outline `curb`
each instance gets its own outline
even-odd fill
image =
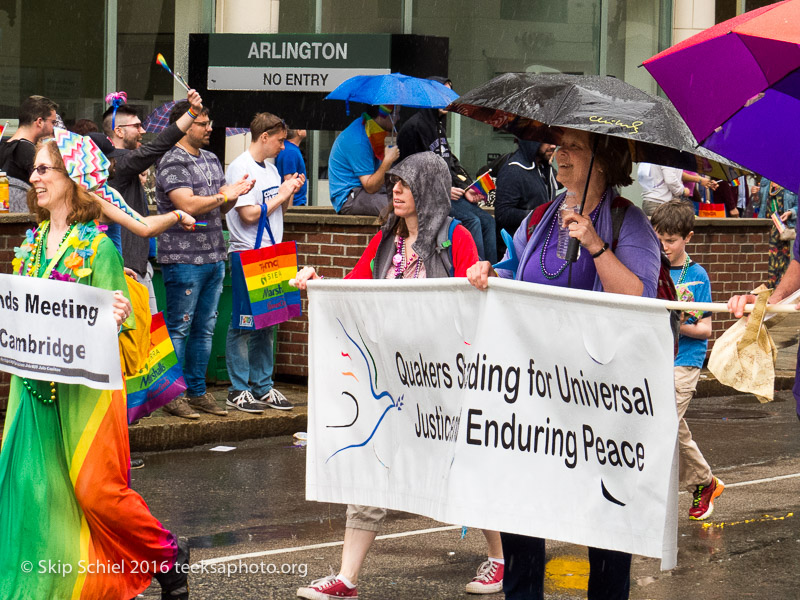
[[[174,450],[214,443],[288,435],[301,431],[306,431],[308,414],[307,399],[307,387],[279,383],[275,386],[295,405],[291,411],[268,409],[262,414],[246,413],[230,408],[227,416],[219,416],[202,413],[199,419],[193,420],[167,415],[160,409],[129,427],[130,449],[135,452]],[[214,395],[221,407],[225,407],[225,400],[227,389],[221,386],[209,387],[209,391]]]

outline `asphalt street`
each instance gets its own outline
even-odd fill
[[[305,448],[293,446],[291,436],[201,446],[186,450],[144,454],[146,468],[133,472],[133,487],[144,496],[154,514],[169,528],[191,541],[191,561],[199,572],[190,576],[192,600],[269,600],[294,598],[296,588],[338,569],[344,525],[344,506],[304,501]],[[711,518],[703,523],[688,521],[689,493],[680,493],[679,545],[678,568],[662,573],[657,559],[633,557],[631,598],[638,600],[772,598],[799,598],[797,567],[800,562],[800,517],[796,506],[800,484],[800,429],[791,392],[779,392],[774,403],[761,404],[751,395],[695,399],[687,415],[694,436],[717,476],[727,484]],[[469,598],[463,589],[486,554],[481,532],[470,529],[462,540],[462,528],[403,513],[392,514],[369,554],[359,581],[359,599],[403,600]],[[548,542],[547,598],[560,599],[585,598],[588,567],[585,548],[562,543]],[[161,597],[155,582],[141,597],[152,599]],[[220,451],[224,444],[234,449]]]

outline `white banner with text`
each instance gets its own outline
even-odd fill
[[[113,292],[75,283],[0,274],[0,370],[32,379],[84,385],[98,389],[122,389],[122,381],[117,330],[112,310]]]
[[[655,300],[491,279],[489,291],[476,291],[463,279],[411,281],[322,281],[309,284],[309,433],[306,492],[308,500],[373,505],[427,516],[443,522],[516,533],[661,558],[663,569],[674,566],[677,553],[677,419],[673,379],[673,344],[667,311]]]

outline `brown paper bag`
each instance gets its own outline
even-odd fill
[[[755,394],[761,403],[772,401],[774,396],[775,363],[777,356],[777,349],[768,331],[763,322],[767,301],[773,290],[761,287],[753,291],[758,295],[755,307],[749,318],[745,316],[732,326],[715,342],[708,364],[709,371],[722,383],[742,392]]]

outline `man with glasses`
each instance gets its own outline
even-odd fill
[[[10,139],[0,144],[0,170],[5,171],[9,177],[10,191],[10,204],[11,212],[28,212],[25,197],[25,192],[29,187],[29,177],[34,164],[35,152],[35,145],[42,138],[52,136],[54,124],[56,122],[58,105],[46,97],[35,95],[27,98],[20,106],[18,112],[19,123],[17,131]]]
[[[115,149],[107,155],[115,160],[109,184],[120,193],[129,206],[143,216],[150,214],[145,193],[139,175],[154,164],[182,138],[195,120],[187,110],[177,121],[166,128],[152,141],[141,145],[142,136],[145,132],[135,109],[124,103],[115,110],[112,105],[103,115],[103,130]],[[153,268],[148,259],[150,252],[150,240],[140,237],[117,224],[109,223],[107,234],[115,243],[123,256],[125,267],[135,273],[137,279],[147,287],[150,293],[152,314],[157,311],[152,283]],[[202,111],[202,99],[196,91],[190,90],[187,94],[187,101],[195,116]],[[91,134],[97,143],[102,134]]]
[[[222,165],[214,154],[203,149],[210,141],[212,123],[207,108],[203,108],[196,114],[192,109],[189,114],[193,122],[184,135],[158,162],[156,177],[156,200],[159,213],[164,214],[178,209],[206,222],[190,232],[177,225],[158,236],[157,259],[162,269],[166,295],[165,321],[179,361],[183,366],[187,387],[186,394],[165,406],[163,410],[169,414],[189,419],[198,419],[200,415],[194,409],[223,417],[227,412],[206,389],[205,375],[211,352],[213,336],[227,257],[221,217],[235,205],[238,197],[251,191],[252,183],[246,175],[234,183],[226,185]],[[189,101],[180,101],[171,109],[169,123],[176,123],[190,108]]]

